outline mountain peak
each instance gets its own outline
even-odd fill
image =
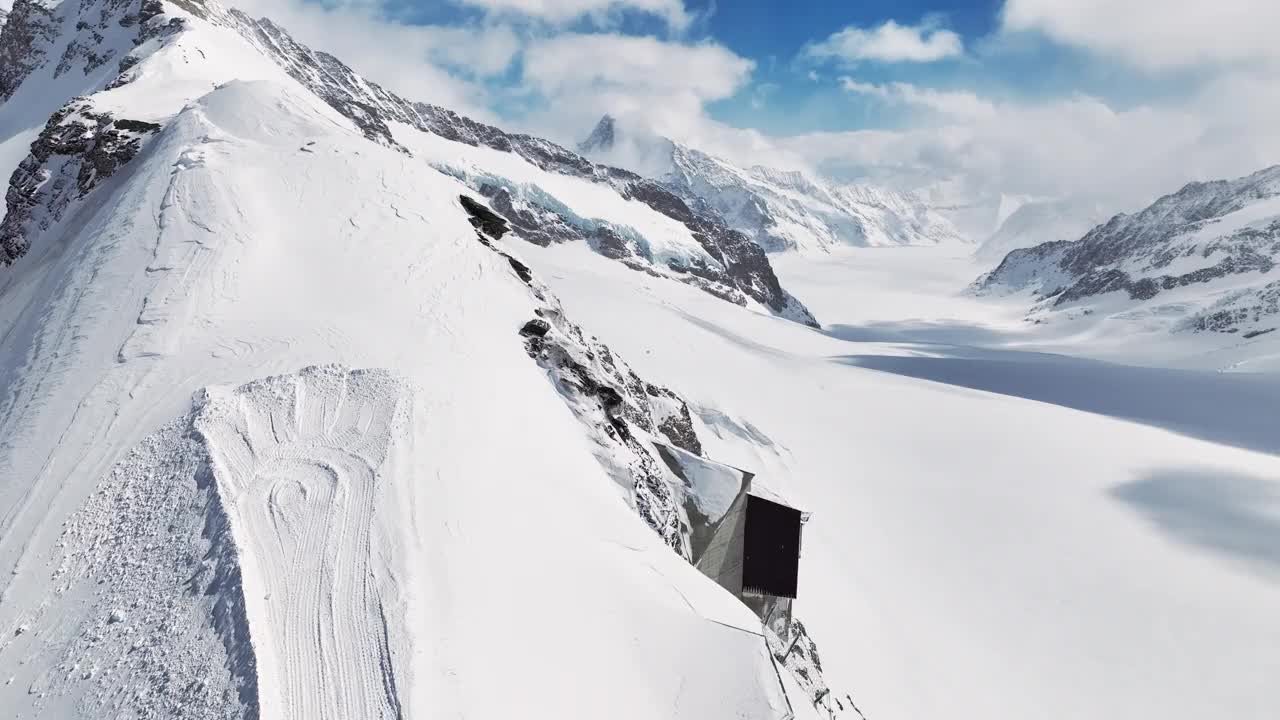
[[[588,137],[578,145],[579,151],[584,154],[609,151],[613,148],[616,140],[616,120],[611,114],[605,114],[600,119]]]

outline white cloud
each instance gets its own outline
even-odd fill
[[[892,104],[902,104],[929,109],[944,115],[960,117],[980,117],[994,115],[997,109],[992,103],[971,92],[963,91],[947,91],[920,87],[906,82],[895,82],[884,84],[874,84],[861,82],[846,76],[840,78],[842,88],[848,92],[875,97]]]
[[[535,42],[524,54],[524,78],[544,95],[553,96],[576,90],[603,91],[627,91],[639,94],[686,95],[701,101],[713,101],[731,96],[747,82],[755,64],[714,43],[685,44],[644,37],[615,34],[566,34]]]
[[[955,32],[939,27],[935,20],[927,19],[918,26],[901,25],[891,19],[873,28],[864,28],[851,25],[835,33],[823,41],[807,45],[803,51],[805,57],[817,60],[896,62],[932,62],[962,56],[964,51],[961,37]]]
[[[1119,109],[1100,99],[1083,95],[1042,101],[995,101],[973,96],[983,112],[937,112],[940,106],[950,109],[952,100],[934,102],[947,93],[898,84],[883,86],[852,81],[851,90],[892,102],[909,103],[928,108],[913,124],[901,129],[814,133],[776,140],[780,147],[805,158],[812,164],[842,176],[876,180],[903,187],[963,187],[974,193],[1090,197],[1114,212],[1140,209],[1158,195],[1174,191],[1187,182],[1241,176],[1280,161],[1280,135],[1274,132],[1274,120],[1280,113],[1280,90],[1268,73],[1240,74],[1217,80],[1186,98],[1162,104]],[[967,99],[957,105],[962,111],[971,103]]]
[[[522,89],[543,99],[548,109],[537,116],[525,119],[529,129],[561,141],[573,140],[588,129],[602,113],[610,113],[657,132],[678,138],[706,122],[705,104],[734,95],[748,83],[755,64],[714,43],[680,43],[653,38],[603,33],[599,34],[565,34],[533,42],[523,55]]]
[[[457,3],[478,8],[495,15],[517,15],[533,18],[555,24],[563,24],[585,17],[605,22],[623,11],[639,12],[660,18],[673,28],[679,30],[687,28],[692,19],[682,0],[455,0]]]
[[[1116,57],[1148,70],[1192,68],[1202,64],[1280,62],[1280,2],[1267,0],[1006,0],[1002,13],[1002,26],[1005,31],[1037,31],[1060,43]]]
[[[412,99],[440,104],[483,120],[492,120],[491,99],[483,87],[482,78],[502,73],[511,66],[520,52],[522,41],[509,26],[494,24],[470,27],[414,26],[383,19],[373,4],[357,3],[326,7],[303,0],[238,0],[236,6],[255,17],[270,17],[307,46],[333,54],[366,77]]]

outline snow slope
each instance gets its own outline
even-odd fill
[[[39,212],[18,226],[29,248],[0,271],[0,578],[0,707],[14,717],[499,717],[570,714],[583,717],[782,717],[789,706],[756,618],[682,559],[636,513],[636,490],[611,478],[585,425],[528,350],[519,330],[549,307],[509,258],[480,242],[458,197],[473,191],[423,160],[370,141],[356,125],[235,32],[170,5],[153,20],[174,32],[142,42],[127,82],[83,101],[105,121],[74,115],[91,136],[81,155],[52,153],[33,173]],[[103,154],[116,161],[109,174],[82,171]],[[73,182],[57,185],[39,170],[59,167]]]
[[[336,58],[298,44],[279,26],[203,0],[166,5],[158,0],[103,0],[85,5],[66,3],[51,11],[22,0],[32,19],[8,24],[0,44],[0,99],[15,91],[18,95],[0,108],[0,127],[20,135],[4,146],[4,157],[21,160],[20,149],[51,113],[74,95],[88,95],[92,90],[122,91],[123,104],[97,103],[98,111],[132,120],[147,115],[170,116],[178,106],[228,79],[256,79],[287,74],[357,126],[370,141],[402,149],[390,127],[417,129],[455,147],[444,152],[450,159],[488,148],[494,171],[512,167],[543,171],[538,177],[563,192],[570,177],[579,181],[567,186],[602,203],[592,216],[572,213],[573,200],[527,184],[527,171],[512,180],[489,172],[464,177],[502,205],[517,208],[512,220],[522,220],[523,238],[534,243],[579,241],[638,270],[663,274],[739,304],[752,304],[805,324],[816,322],[803,306],[780,286],[764,252],[712,214],[694,211],[670,191],[633,173],[596,165],[548,141],[483,125],[440,107],[410,102],[362,78]],[[20,204],[54,205],[32,199],[35,193],[61,193],[70,179],[46,183],[40,174],[50,155],[68,154],[67,141],[81,137],[80,145],[101,145],[98,134],[114,144],[117,129],[97,113],[80,128],[45,127],[37,141],[42,151],[32,167],[15,179]],[[21,254],[20,231],[9,227],[6,255]],[[199,43],[186,31],[193,22],[201,27]],[[114,164],[126,163],[129,152],[112,152]],[[621,218],[610,217],[610,209],[626,208]],[[144,97],[130,93],[130,88],[146,88]],[[69,153],[82,155],[90,150],[79,146]],[[96,133],[87,132],[91,124],[100,125]],[[79,195],[88,191],[81,179]]]
[[[740,168],[722,159],[665,138],[647,138],[622,126],[607,114],[578,148],[587,156],[634,169],[656,178],[696,206],[701,205],[724,217],[726,222],[769,252],[788,250],[826,251],[843,246],[925,245],[959,243],[964,240],[951,224],[912,194],[870,185],[841,185],[813,178],[798,171],[784,171],[761,166]]]
[[[638,371],[681,392],[698,411],[708,455],[759,472],[814,512],[806,528],[797,611],[821,644],[821,666],[851,689],[850,698],[867,718],[1037,718],[1206,716],[1261,719],[1274,716],[1273,674],[1280,665],[1280,557],[1280,442],[1269,419],[1280,400],[1280,382],[1270,377],[1156,369],[1017,350],[1014,333],[1030,343],[1036,330],[985,301],[959,294],[972,265],[962,250],[948,258],[929,248],[864,249],[848,257],[781,257],[779,272],[831,321],[825,333],[738,311],[683,289],[623,273],[578,249],[562,246],[527,255],[584,325],[634,361]]]

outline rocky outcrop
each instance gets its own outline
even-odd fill
[[[592,153],[609,151],[615,146],[617,133],[616,120],[613,116],[606,114],[599,121],[587,138],[578,144],[577,148],[579,153],[589,157]]]
[[[49,45],[56,38],[59,28],[53,12],[37,0],[15,0],[0,33],[0,101],[8,100],[31,72],[45,61]]]
[[[673,473],[653,440],[664,442],[703,458],[703,451],[687,402],[672,390],[643,380],[598,339],[567,319],[557,299],[520,260],[496,243],[509,229],[501,214],[465,194],[459,199],[477,232],[477,240],[506,260],[513,272],[541,303],[534,316],[517,330],[528,354],[542,368],[595,445],[595,454],[604,469],[617,482],[631,490],[635,511],[673,550],[689,561],[692,557],[690,520],[681,500],[683,481]],[[786,613],[779,613],[770,624],[765,637],[778,665],[794,676],[811,704],[831,717],[841,715],[852,703],[832,696],[824,678],[817,648],[803,624]]]
[[[1188,319],[1187,327],[1194,330],[1242,334],[1245,340],[1274,332],[1280,325],[1280,279],[1257,288],[1252,288],[1229,293],[1207,308]]]
[[[593,441],[596,458],[615,481],[631,490],[636,513],[677,553],[689,559],[689,524],[672,489],[673,480],[652,443],[655,438],[701,452],[687,404],[675,392],[644,381],[604,344],[567,319],[557,299],[518,258],[495,243],[506,231],[506,222],[479,201],[464,195],[460,198],[481,243],[505,259],[514,273],[540,302],[536,315],[517,330],[530,357],[539,364]]]
[[[52,116],[31,148],[31,152],[14,173],[6,195],[6,214],[0,226],[0,265],[10,265],[28,251],[32,234],[46,230],[61,219],[73,202],[82,198],[136,156],[147,139],[161,128],[158,124],[115,118],[106,113],[95,112],[88,101],[78,100],[65,106]]]

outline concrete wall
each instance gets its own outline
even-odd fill
[[[695,563],[698,569],[729,591],[740,597],[742,593],[742,560],[746,513],[746,494],[742,493],[737,498],[717,527],[705,550]]]

